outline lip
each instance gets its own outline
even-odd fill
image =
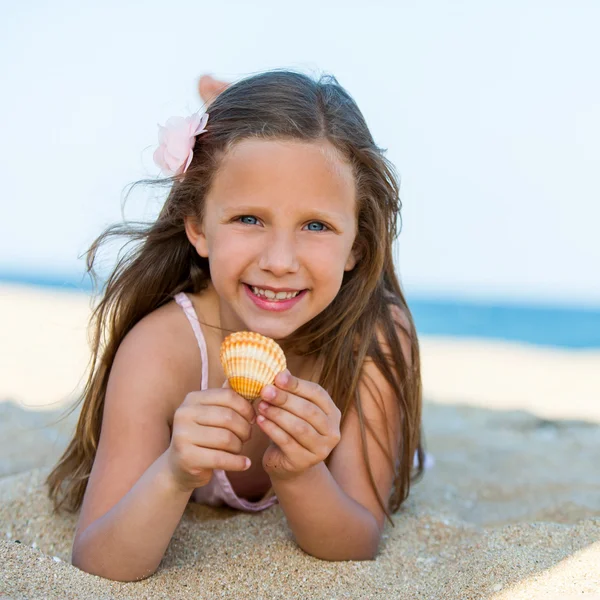
[[[243,286],[247,295],[256,306],[261,309],[273,312],[282,312],[290,309],[302,299],[306,295],[307,289],[303,290],[296,296],[288,300],[270,301],[268,299],[257,296],[252,291],[251,287],[247,284],[243,284]],[[279,291],[298,291],[296,290],[276,290]],[[260,288],[263,289],[269,289],[276,291],[274,288]]]

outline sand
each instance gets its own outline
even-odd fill
[[[515,344],[423,337],[422,344],[425,397],[424,420],[427,448],[435,457],[435,465],[413,489],[409,500],[394,517],[395,528],[387,525],[378,556],[372,561],[327,562],[309,556],[296,546],[279,505],[252,516],[229,509],[189,505],[157,574],[139,583],[117,583],[84,573],[68,563],[76,519],[74,515],[53,516],[41,481],[69,439],[76,414],[57,425],[53,423],[64,407],[77,396],[79,381],[87,360],[85,323],[90,308],[87,296],[5,285],[0,289],[0,469],[0,598],[338,598],[490,598],[496,600],[540,598],[600,598],[600,352],[551,350]]]

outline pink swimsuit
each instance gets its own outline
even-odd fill
[[[237,496],[224,470],[214,469],[212,478],[209,483],[194,490],[191,499],[198,503],[213,506],[221,506],[225,504],[236,509],[253,512],[264,510],[278,501],[276,495],[266,497],[257,502],[253,502]],[[190,300],[185,293],[179,293],[174,298],[178,305],[182,307],[192,327],[199,346],[202,364],[201,385],[201,391],[208,388],[208,356],[206,344],[195,310]]]

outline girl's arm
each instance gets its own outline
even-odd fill
[[[172,304],[176,312],[169,318],[169,305],[164,306],[137,325],[122,343],[112,366],[106,394],[100,439],[85,495],[74,542],[72,563],[85,571],[108,578],[126,581],[144,578],[157,569],[193,490],[209,483],[215,468],[241,472],[249,467],[249,459],[240,454],[251,435],[251,423],[256,415],[250,403],[229,388],[197,390],[200,384],[201,365],[196,342],[182,312]]]
[[[279,479],[272,476],[272,485],[298,544],[304,551],[318,558],[329,560],[369,560],[376,556],[385,520],[385,516],[371,487],[367,468],[363,460],[359,419],[354,408],[347,415],[342,427],[340,441],[333,451],[328,469],[323,461],[296,477]],[[373,378],[373,382],[382,396],[378,403],[370,392],[373,386],[369,385],[367,389],[364,383],[359,386],[364,416],[387,448],[395,463],[397,456],[399,429],[397,404],[386,381],[373,364],[365,366],[365,373]],[[377,488],[382,498],[387,499],[390,494],[394,474],[392,466],[377,442],[366,428],[367,452]]]
[[[359,418],[353,407],[343,422],[340,441],[331,453],[329,470],[323,461],[296,477],[281,478],[271,475],[273,487],[297,542],[302,549],[315,557],[327,560],[358,560],[371,559],[376,556],[386,517],[371,486],[367,468],[363,458]],[[364,368],[364,375],[358,387],[365,420],[369,422],[377,438],[366,427],[367,452],[378,492],[384,500],[389,497],[394,477],[394,466],[397,460],[400,437],[400,417],[398,405],[391,387],[373,362],[368,361]],[[411,362],[411,341],[404,332],[398,329],[404,357],[409,366]],[[380,445],[384,446],[392,463]],[[403,319],[403,315],[395,314],[398,318]]]
[[[81,570],[113,580],[126,581],[140,580],[153,574],[158,567],[189,500],[192,492],[179,489],[172,476],[163,453],[143,474],[127,494],[103,516],[95,521],[79,534],[74,543],[72,555],[72,564]]]
[[[378,522],[371,512],[345,492],[322,461],[295,479],[281,480],[272,479],[273,488],[283,509],[290,527],[299,546],[307,553],[317,558],[333,561],[350,560],[370,560],[376,556],[381,534]]]
[[[170,443],[170,422],[177,406],[194,387],[190,373],[200,374],[199,356],[192,337],[190,346],[183,341],[189,333],[176,314],[168,315],[163,313],[149,315],[132,330],[121,344],[112,367],[106,394],[100,439],[81,510],[72,551],[72,563],[82,570],[111,579],[126,581],[147,577],[157,569],[191,494],[178,488],[169,470],[165,455]]]

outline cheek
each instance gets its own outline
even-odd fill
[[[323,244],[312,244],[307,250],[307,256],[316,271],[330,274],[342,270],[346,262],[350,249],[345,242],[339,241]]]
[[[245,261],[243,260],[249,256],[251,248],[243,239],[234,235],[228,235],[224,232],[220,232],[212,238],[209,250],[209,256],[215,263],[220,262],[224,268]]]
[[[305,255],[306,260],[305,264],[310,265],[311,278],[320,285],[321,289],[328,294],[335,296],[339,290],[343,280],[344,272],[344,268],[347,258],[347,253],[343,244],[329,244],[311,248],[310,252],[310,256]]]

